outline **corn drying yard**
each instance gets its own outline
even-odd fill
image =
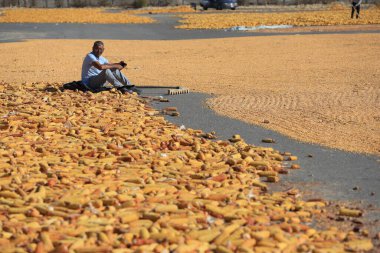
[[[101,8],[25,9],[1,8],[0,25],[3,61],[0,65],[0,221],[0,252],[5,253],[39,253],[208,252],[226,253],[361,252],[378,252],[380,236],[378,219],[367,221],[368,212],[380,209],[375,202],[369,209],[367,202],[335,201],[312,193],[307,195],[295,184],[290,187],[283,186],[292,175],[309,169],[302,165],[306,158],[298,155],[296,150],[278,150],[275,139],[261,137],[262,143],[249,143],[239,131],[225,139],[219,138],[218,134],[171,123],[169,117],[189,117],[173,106],[165,104],[171,97],[155,97],[123,94],[114,89],[98,93],[62,89],[63,84],[78,79],[83,57],[90,49],[93,38],[64,38],[45,35],[42,29],[77,29],[73,24],[110,25],[103,29],[110,32],[113,25],[143,28],[150,25],[158,32],[162,14],[176,19],[172,34],[202,31],[204,38],[155,40],[136,39],[124,30],[126,39],[104,38],[106,46],[105,56],[115,62],[125,57],[128,63],[127,75],[136,85],[181,86],[185,84],[191,91],[213,94],[204,104],[219,114],[279,132],[294,139],[342,150],[357,153],[378,165],[380,136],[378,130],[379,83],[378,58],[380,12],[374,5],[366,9],[361,20],[349,19],[349,12],[338,4],[323,10],[275,13],[239,12],[224,11],[207,13],[184,6],[108,12]],[[292,25],[296,27],[330,26],[356,30],[348,34],[317,34],[251,37],[252,33],[236,38],[206,37],[208,32],[239,26],[256,26],[260,25]],[[380,193],[378,186],[366,194],[370,200]],[[362,27],[371,27],[373,33],[356,34]],[[16,30],[31,23],[34,29]],[[17,37],[19,32],[30,36],[35,33],[37,37]],[[164,104],[163,110],[156,109],[154,102]],[[358,64],[350,64],[350,56],[357,59]],[[379,175],[365,175],[376,180]],[[353,185],[354,191],[361,191],[360,187]],[[203,66],[215,66],[210,71]]]

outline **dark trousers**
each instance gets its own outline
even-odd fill
[[[359,18],[360,10],[360,5],[356,6],[355,7],[356,3],[355,4],[353,1],[352,6],[351,18],[353,18],[355,11],[356,9],[357,15],[356,13],[356,18]]]

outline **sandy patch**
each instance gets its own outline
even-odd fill
[[[297,139],[346,150],[380,155],[380,98],[380,60],[376,52],[380,52],[380,34],[361,34],[359,35],[314,35],[237,38],[184,41],[105,41],[106,47],[105,56],[112,61],[117,61],[123,58],[129,63],[127,73],[132,82],[139,84],[154,85],[182,85],[197,91],[212,93],[218,95],[207,103],[220,114],[264,126]],[[92,41],[86,40],[45,40],[2,44],[2,56],[0,80],[16,83],[41,81],[50,82],[64,82],[80,79],[80,70],[83,57],[91,49]],[[262,122],[268,120],[268,125]]]
[[[328,25],[343,25],[374,24],[380,24],[380,8],[373,8],[361,11],[360,19],[350,19],[351,10],[348,6],[346,10],[307,11],[303,12],[260,13],[227,13],[197,14],[192,14],[180,15],[182,25],[177,26],[177,28],[190,29],[226,29],[237,26],[248,26],[273,25],[313,26]]]

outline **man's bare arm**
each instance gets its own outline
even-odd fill
[[[93,61],[95,62],[92,62],[92,66],[93,66],[98,69],[101,70],[109,69],[113,69],[115,68],[120,70],[124,68],[120,63],[113,63],[101,64],[97,61]]]

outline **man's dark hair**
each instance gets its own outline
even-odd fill
[[[103,47],[104,45],[105,44],[101,41],[95,41],[93,45],[93,47],[97,47],[102,45]]]

